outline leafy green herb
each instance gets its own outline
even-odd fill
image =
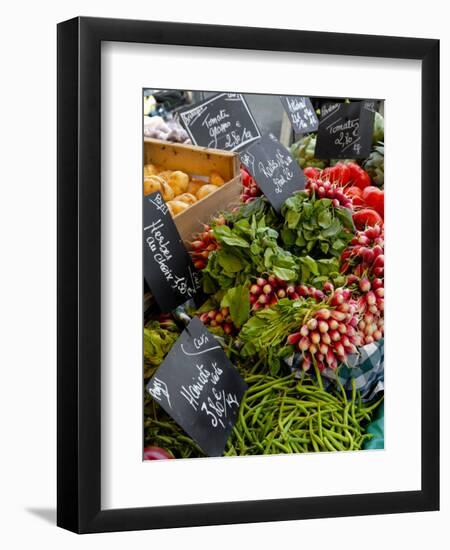
[[[347,209],[333,206],[331,199],[317,199],[310,197],[304,192],[295,194],[286,200],[282,210],[282,214],[284,218],[284,225],[281,231],[281,238],[283,242],[291,251],[300,256],[309,256],[313,258],[326,258],[333,257],[338,258],[343,250],[354,235],[354,227],[351,214]]]
[[[228,307],[230,311],[230,315],[235,326],[239,328],[246,322],[250,314],[249,285],[245,284],[234,287],[228,290],[223,297],[221,303],[221,307]]]

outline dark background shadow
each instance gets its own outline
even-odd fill
[[[27,512],[51,524],[56,525],[56,508],[39,508],[26,508]]]

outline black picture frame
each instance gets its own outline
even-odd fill
[[[78,533],[84,533],[315,518],[437,510],[439,506],[439,40],[287,30],[78,17],[58,24],[58,101],[57,108],[58,172],[58,299],[57,452],[57,525]],[[421,60],[422,66],[422,220],[422,277],[421,300],[422,311],[421,442],[421,490],[415,491],[216,503],[105,510],[101,510],[101,427],[100,406],[101,384],[100,353],[101,322],[100,219],[100,155],[101,94],[100,89],[100,50],[102,41],[110,41],[280,51]]]

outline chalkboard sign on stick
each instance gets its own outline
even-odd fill
[[[165,359],[147,385],[147,391],[159,404],[197,443],[207,456],[221,456],[238,414],[241,400],[247,388],[246,383],[229,360],[215,337],[208,331],[200,320],[195,317],[190,322],[188,326],[182,333]]]
[[[273,134],[267,134],[240,154],[241,160],[255,180],[275,210],[279,212],[285,200],[289,197],[296,191],[304,190],[305,184],[305,177],[297,162],[293,158],[288,151],[276,138]]]
[[[318,129],[319,123],[318,119],[311,102],[308,97],[298,96],[280,96],[281,102],[289,118],[295,133],[302,134],[315,131]]]
[[[242,94],[232,93],[220,93],[202,102],[184,109],[179,112],[180,119],[194,144],[211,148],[233,151],[239,149],[257,139],[261,136],[260,132],[254,119]]]
[[[169,312],[178,306],[195,297],[200,288],[200,281],[199,276],[193,265],[190,257],[181,239],[167,206],[158,191],[144,197],[144,278],[154,297],[160,309],[164,312]]]
[[[375,100],[366,100],[361,102],[343,103],[326,103],[321,108],[321,115],[315,151],[315,158],[331,158],[344,159],[367,158],[371,150],[375,105]]]

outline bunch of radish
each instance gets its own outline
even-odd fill
[[[190,254],[194,264],[195,268],[200,270],[205,268],[210,254],[215,250],[219,248],[219,244],[215,239],[211,225],[204,225],[203,231],[194,235],[194,241],[190,242],[190,248],[191,246]],[[224,217],[219,217],[214,220],[214,225],[223,225],[226,223]]]
[[[250,302],[253,310],[257,310],[263,308],[267,308],[277,303],[278,299],[287,298],[294,300],[303,297],[312,297],[319,303],[325,296],[324,292],[314,287],[302,284],[298,285],[293,284],[278,278],[270,274],[267,278],[261,277],[257,278],[254,284],[250,288]]]
[[[366,273],[373,277],[380,278],[384,278],[384,228],[380,225],[376,225],[372,227],[368,227],[364,230],[356,232],[355,237],[350,241],[349,246],[345,249],[341,255],[341,273],[353,273],[357,278],[361,277]]]
[[[352,208],[352,199],[345,194],[343,189],[338,182],[334,182],[329,179],[325,170],[319,171],[317,168],[309,167],[304,170],[304,172],[307,179],[305,191],[310,195],[314,194],[316,198],[320,199],[325,198],[331,199],[333,206],[338,207]]]
[[[298,331],[288,336],[287,343],[295,346],[303,355],[302,369],[309,370],[312,365],[316,365],[318,369],[323,370],[326,366],[335,370],[340,363],[346,362],[348,354],[356,353],[356,346],[360,345],[359,336],[357,331],[358,319],[358,304],[352,297],[352,290],[345,288],[339,288],[330,292],[320,308],[313,311],[300,327]]]
[[[235,328],[232,322],[230,314],[229,308],[225,307],[218,309],[211,309],[210,311],[206,312],[200,314],[200,320],[206,325],[211,327],[216,328],[222,329],[224,333],[228,335],[234,332]]]
[[[241,196],[241,200],[244,204],[250,202],[262,194],[261,190],[255,181],[245,168],[241,166],[240,172],[241,176],[242,185],[243,185]]]
[[[367,277],[362,277],[359,282],[359,288],[361,295],[358,300],[358,311],[360,318],[357,326],[361,345],[369,344],[379,340],[384,336],[384,284],[382,278],[375,278],[371,283]]]

